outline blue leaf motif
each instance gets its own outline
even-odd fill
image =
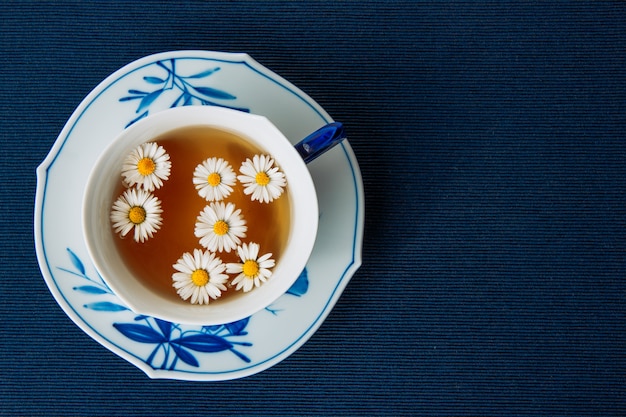
[[[217,332],[217,331],[223,327],[223,325],[208,325],[206,326],[202,326],[202,330],[206,332],[213,333]]]
[[[248,108],[229,106],[218,101],[238,99],[234,95],[219,89],[211,87],[194,85],[194,80],[205,78],[220,70],[220,67],[210,68],[191,75],[182,75],[177,73],[176,59],[170,59],[165,61],[157,61],[156,64],[165,75],[146,75],[142,77],[146,83],[159,86],[157,90],[149,92],[134,88],[128,90],[129,95],[119,99],[119,102],[140,101],[135,112],[140,115],[126,125],[128,127],[144,117],[147,116],[153,103],[157,101],[163,101],[163,97],[170,97],[162,92],[173,90],[181,93],[169,104],[170,108],[197,104],[223,107],[250,113]]]
[[[145,75],[144,80],[152,84],[161,84],[165,82],[166,81],[158,77],[150,76],[146,76]]]
[[[189,365],[196,367],[199,367],[199,363],[195,357],[189,352],[182,348],[173,344],[171,346],[176,354],[181,360]]]
[[[207,77],[215,72],[220,70],[220,67],[215,67],[217,68],[207,70],[190,76],[184,77],[182,78],[189,79],[195,79]]]
[[[134,119],[125,126],[126,128],[138,121],[148,116],[148,111],[146,111]]]
[[[155,318],[155,320],[165,339],[169,340],[173,326],[171,322],[169,322],[159,319]]]
[[[308,273],[306,267],[297,279],[287,292],[289,294],[294,295],[299,297],[307,292],[309,283],[308,278]]]
[[[157,65],[161,67],[169,72],[170,70],[163,62],[164,61],[157,61]],[[175,59],[170,59],[169,61],[171,64],[172,69],[171,70],[173,72],[175,72]]]
[[[224,327],[228,330],[231,335],[244,335],[248,333],[244,331],[244,330],[248,324],[250,317],[231,323],[225,324]]]
[[[136,114],[140,112],[151,105],[160,95],[163,91],[162,89],[153,92],[147,95],[143,98],[136,111]]]
[[[185,96],[185,93],[184,93],[177,97],[177,99],[171,104],[170,108],[172,108],[177,107],[180,102],[182,101]]]
[[[221,99],[232,100],[236,99],[236,97],[226,92],[216,89],[209,87],[199,86],[194,89],[204,95],[216,99]]]
[[[80,273],[84,275],[85,273],[85,268],[82,262],[78,257],[71,249],[67,248],[66,249],[70,257],[70,259],[72,263]]]
[[[142,343],[163,343],[167,342],[163,335],[159,333],[149,326],[140,324],[126,323],[114,323],[113,325],[118,331],[131,340]]]
[[[233,345],[222,337],[208,334],[194,334],[196,335],[186,336],[170,341],[172,345],[176,344],[198,352],[218,352],[231,349]]]
[[[97,295],[104,294],[108,294],[108,293],[105,289],[98,287],[90,285],[84,285],[86,286],[82,286],[74,287],[73,289],[84,293]]]
[[[96,302],[94,303],[85,304],[84,307],[95,311],[101,311],[116,312],[121,311],[128,310],[127,307],[115,303],[109,302]]]
[[[142,96],[127,96],[119,99],[120,102],[122,102],[134,100],[142,98]]]

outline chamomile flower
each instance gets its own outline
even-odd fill
[[[151,238],[160,227],[162,222],[161,214],[162,212],[160,200],[149,192],[139,189],[131,188],[124,191],[124,193],[114,202],[110,216],[113,227],[116,233],[120,233],[122,237],[127,235],[134,228],[134,241],[142,243],[149,238]]]
[[[213,252],[220,251],[229,252],[237,247],[240,242],[240,238],[245,237],[247,229],[246,222],[240,215],[241,209],[236,209],[235,204],[219,202],[205,206],[198,217],[195,227],[195,236],[201,239],[199,244]]]
[[[173,286],[184,301],[191,298],[190,302],[193,304],[209,304],[210,299],[218,299],[227,288],[224,284],[229,276],[223,273],[226,267],[224,263],[211,252],[198,249],[194,249],[193,254],[186,252],[182,256],[173,267],[176,271],[172,276],[173,282]]]
[[[235,185],[236,177],[232,167],[224,159],[212,157],[207,159],[197,166],[194,172],[193,182],[197,190],[199,195],[209,201],[219,201],[227,197],[233,190],[232,186]]]
[[[242,174],[237,177],[244,186],[244,193],[247,195],[253,194],[250,199],[268,203],[279,197],[283,193],[283,189],[286,185],[285,175],[281,172],[277,166],[273,166],[275,161],[268,155],[255,155],[252,160],[248,159],[242,164],[239,171]]]
[[[248,292],[254,288],[259,286],[270,278],[272,274],[270,268],[274,267],[275,262],[271,257],[271,253],[265,254],[259,257],[259,253],[260,245],[256,243],[252,243],[240,245],[237,250],[241,263],[228,263],[226,267],[227,273],[238,273],[239,275],[232,281],[232,285],[236,285],[235,290],[243,289],[244,292]]]
[[[164,181],[169,178],[171,166],[170,157],[162,146],[160,146],[153,142],[149,142],[140,145],[136,148],[124,159],[122,169],[122,174],[125,184],[131,187],[135,185],[147,191],[153,191],[161,187]]]

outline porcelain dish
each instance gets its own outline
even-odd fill
[[[36,251],[42,275],[56,301],[75,324],[100,344],[145,372],[149,377],[188,380],[226,380],[250,376],[283,361],[309,339],[324,321],[361,263],[364,213],[362,181],[357,161],[347,140],[308,165],[318,195],[319,213],[318,235],[310,258],[303,272],[287,293],[265,309],[236,322],[213,325],[190,325],[175,323],[133,313],[107,286],[96,271],[88,254],[81,225],[81,207],[88,172],[104,149],[122,130],[143,118],[168,108],[186,105],[213,105],[258,114],[269,118],[293,144],[332,119],[320,105],[298,88],[245,54],[199,51],[174,51],[144,57],[125,66],[102,81],[80,104],[68,120],[47,157],[38,168],[34,226]]]

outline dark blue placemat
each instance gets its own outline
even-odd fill
[[[2,199],[0,206],[0,415],[396,415],[626,415],[625,265],[626,185],[626,6],[618,2],[553,2],[549,3],[373,1],[73,2],[4,1],[0,5],[0,183]],[[133,60],[152,53],[181,48],[246,52],[311,95],[336,119],[345,123],[363,174],[366,209],[364,263],[323,326],[299,351],[277,366],[247,379],[217,383],[154,381],[86,336],[59,308],[47,288],[37,266],[32,229],[36,166],[44,159],[69,116],[87,93],[109,74]]]

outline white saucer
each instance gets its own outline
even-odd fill
[[[318,194],[320,213],[318,237],[311,257],[303,274],[290,291],[269,307],[240,322],[214,326],[192,326],[169,323],[133,313],[107,288],[93,267],[83,240],[80,211],[87,174],[101,152],[120,131],[139,118],[173,106],[186,105],[220,105],[266,116],[294,143],[332,119],[316,102],[296,87],[244,54],[232,54],[202,51],[177,51],[148,56],[123,67],[99,84],[82,102],[69,119],[46,159],[38,168],[34,224],[37,254],[41,271],[52,294],[66,313],[82,330],[108,349],[141,369],[150,377],[189,380],[224,380],[245,377],[262,371],[285,359],[299,348],[319,328],[360,264],[364,214],[362,181],[357,161],[347,141],[309,164]]]

